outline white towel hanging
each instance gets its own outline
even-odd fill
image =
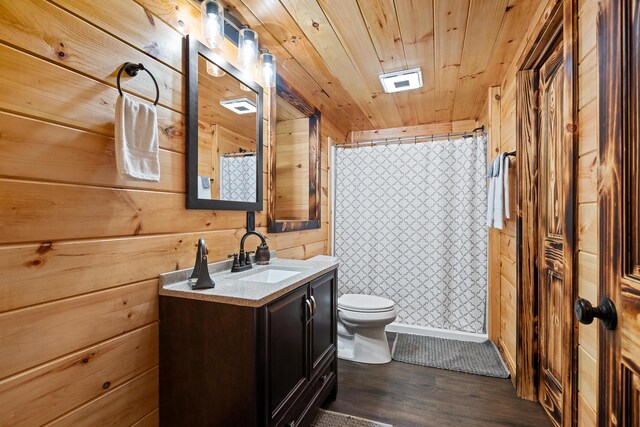
[[[493,215],[493,228],[503,229],[503,217],[504,211],[503,207],[504,201],[504,171],[503,162],[505,153],[501,153],[496,160],[497,166],[497,175],[494,167],[494,176],[495,182],[493,208],[494,208]]]
[[[117,171],[121,174],[134,179],[158,182],[160,178],[160,172],[158,152],[157,113],[155,106],[135,101],[124,94],[119,96],[116,102],[115,133]]]
[[[486,225],[489,227],[493,227],[494,221],[494,200],[496,181],[494,174],[497,169],[497,159],[494,160],[488,170],[489,185],[487,201],[487,220]]]
[[[505,218],[510,219],[510,203],[509,198],[510,200],[509,187],[509,175],[510,159],[509,155],[505,153],[503,166],[504,172],[504,179],[503,184],[504,190],[504,194],[503,198],[504,202],[504,214]]]

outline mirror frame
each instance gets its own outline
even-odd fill
[[[220,210],[263,211],[263,111],[264,97],[262,87],[254,81],[246,81],[242,72],[224,59],[214,55],[212,51],[193,36],[186,35],[185,42],[187,54],[186,67],[187,81],[186,100],[186,140],[187,162],[186,166],[187,182],[187,209]],[[203,56],[240,82],[254,91],[257,95],[256,128],[256,202],[246,202],[240,201],[199,199],[197,188],[198,172],[197,168],[198,162],[198,54]]]
[[[306,102],[303,97],[284,81],[278,74],[276,80],[276,90],[270,90],[270,142],[269,159],[269,191],[268,228],[270,233],[277,233],[321,228],[321,158],[320,111]],[[280,96],[287,102],[309,118],[309,220],[277,220],[276,215],[276,203],[277,199],[276,184],[276,153],[277,143],[275,132],[277,120],[276,103],[276,96]]]

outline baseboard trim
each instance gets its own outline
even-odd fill
[[[394,322],[386,326],[385,330],[388,332],[403,333],[426,336],[464,341],[477,342],[485,342],[488,338],[488,334],[480,334],[460,331],[439,329],[430,327],[419,326],[403,324]]]

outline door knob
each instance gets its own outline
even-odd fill
[[[575,302],[574,309],[577,319],[584,324],[591,324],[594,318],[600,319],[604,327],[611,330],[615,329],[617,322],[617,313],[613,302],[610,298],[603,297],[597,307],[593,307],[591,303],[587,300],[579,297]]]

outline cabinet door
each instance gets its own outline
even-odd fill
[[[309,337],[310,305],[306,285],[269,304],[266,308],[266,330],[267,336],[266,347],[268,373],[267,377],[268,401],[269,416],[273,420],[283,415],[288,409],[308,382],[309,374],[309,354],[308,345]]]
[[[333,272],[315,280],[310,283],[310,293],[315,303],[315,313],[312,318],[311,327],[312,331],[311,336],[312,376],[315,376],[316,370],[328,354],[335,350],[336,346],[336,284],[335,275]]]

